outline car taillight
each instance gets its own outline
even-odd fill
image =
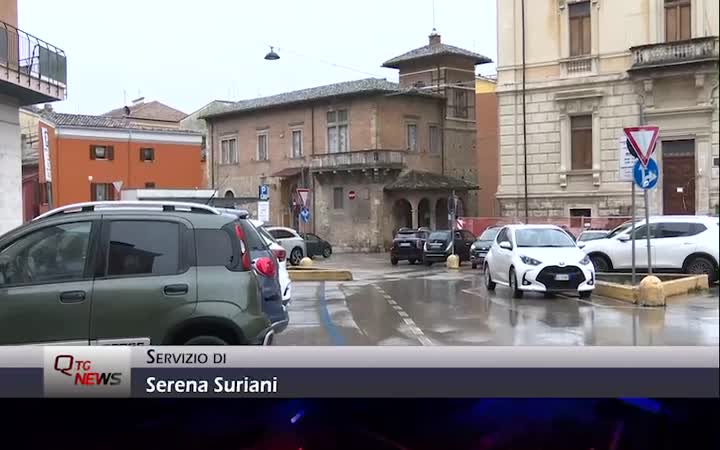
[[[257,259],[255,263],[255,268],[258,273],[264,276],[269,278],[273,278],[276,272],[276,268],[275,264],[271,259],[267,257]]]
[[[244,231],[240,225],[236,223],[235,228],[235,233],[241,245],[241,254],[243,269],[246,270],[251,270],[251,262],[250,257],[247,246],[245,242],[245,235]]]
[[[275,249],[277,250],[273,250],[273,254],[275,255],[279,262],[281,262],[285,261],[287,253],[286,252],[284,249]]]

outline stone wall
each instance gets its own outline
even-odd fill
[[[389,213],[383,203],[383,188],[392,179],[386,175],[367,175],[360,173],[326,174],[315,176],[315,228],[318,235],[330,242],[338,252],[366,252],[382,251],[384,247],[384,215]],[[342,207],[336,209],[334,203],[334,188],[342,188]],[[348,199],[349,191],[355,191],[355,199]]]
[[[571,208],[589,208],[596,216],[625,215],[629,212],[631,201],[631,183],[619,180],[618,139],[623,136],[623,127],[640,125],[640,106],[642,102],[637,84],[626,78],[621,78],[595,83],[589,78],[575,86],[565,86],[527,92],[527,158],[529,207],[530,215],[549,215],[568,216]],[[647,99],[646,122],[661,126],[661,137],[680,138],[685,135],[696,138],[698,170],[710,159],[709,150],[716,157],[718,153],[718,109],[716,100],[712,114],[712,131],[710,127],[710,112],[696,112],[697,96],[687,96],[680,89],[668,94],[663,82],[656,82],[654,100]],[[498,94],[500,139],[500,185],[497,195],[503,214],[517,209],[524,216],[523,118],[521,93],[507,90]],[[589,114],[593,120],[593,166],[591,170],[575,171],[570,166],[570,117],[576,114]],[[697,212],[701,214],[710,212],[718,197],[718,179],[716,169],[710,183],[700,175],[697,180]],[[662,213],[662,185],[650,192],[650,210],[653,215]],[[642,192],[638,189],[637,204],[642,211]],[[678,105],[685,105],[688,111],[678,110]],[[711,140],[711,145],[702,144],[705,138]],[[692,76],[687,83],[694,82]]]
[[[14,99],[0,94],[0,235],[22,224],[23,219],[22,198],[22,184],[20,128],[19,119],[19,107],[16,99]]]

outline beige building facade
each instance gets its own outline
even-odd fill
[[[629,215],[631,200],[631,182],[620,179],[618,141],[623,135],[623,127],[645,124],[660,126],[660,135],[655,155],[660,171],[659,185],[649,193],[650,213],[655,214],[713,214],[718,206],[718,141],[718,2],[714,0],[498,0],[498,77],[500,182],[496,196],[503,215],[521,216],[596,216]],[[642,207],[642,197],[638,191],[637,204]]]

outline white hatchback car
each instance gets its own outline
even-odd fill
[[[488,290],[494,290],[497,283],[511,288],[514,298],[520,298],[525,291],[543,292],[547,294],[563,292],[578,293],[581,298],[589,298],[595,286],[595,271],[590,259],[580,248],[573,240],[562,228],[552,225],[508,225],[500,230],[485,259],[484,270],[485,285]]]
[[[701,216],[652,216],[650,220],[650,253],[653,270],[679,272],[693,274],[707,274],[711,282],[717,280],[720,240],[719,217]],[[628,222],[610,232],[605,238],[587,242],[583,249],[589,256],[597,272],[607,272],[615,270],[629,270],[632,266],[632,224]],[[642,270],[648,269],[647,235],[648,228],[644,219],[635,222],[635,240],[636,267]]]
[[[287,252],[263,226],[263,222],[256,220],[250,220],[251,224],[256,228],[263,239],[273,253],[278,258],[279,264],[279,269],[278,273],[279,281],[281,286],[283,302],[286,306],[291,301],[292,295],[292,285],[287,268]]]
[[[271,234],[279,244],[285,248],[287,252],[290,264],[295,265],[299,265],[302,258],[308,254],[305,240],[299,235],[297,231],[291,228],[283,227],[266,227],[267,232]]]

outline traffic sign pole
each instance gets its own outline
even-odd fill
[[[649,210],[649,195],[648,193],[649,189],[644,189],[645,216],[646,231],[647,253],[647,266],[648,274],[652,275],[651,243],[651,239],[650,238],[652,229],[651,229]]]
[[[631,219],[632,223],[631,228],[631,246],[631,263],[632,267],[631,278],[632,286],[635,286],[636,278],[636,249],[635,230],[636,208],[636,188],[635,183],[636,182],[632,181],[631,202],[631,212],[632,216]]]

